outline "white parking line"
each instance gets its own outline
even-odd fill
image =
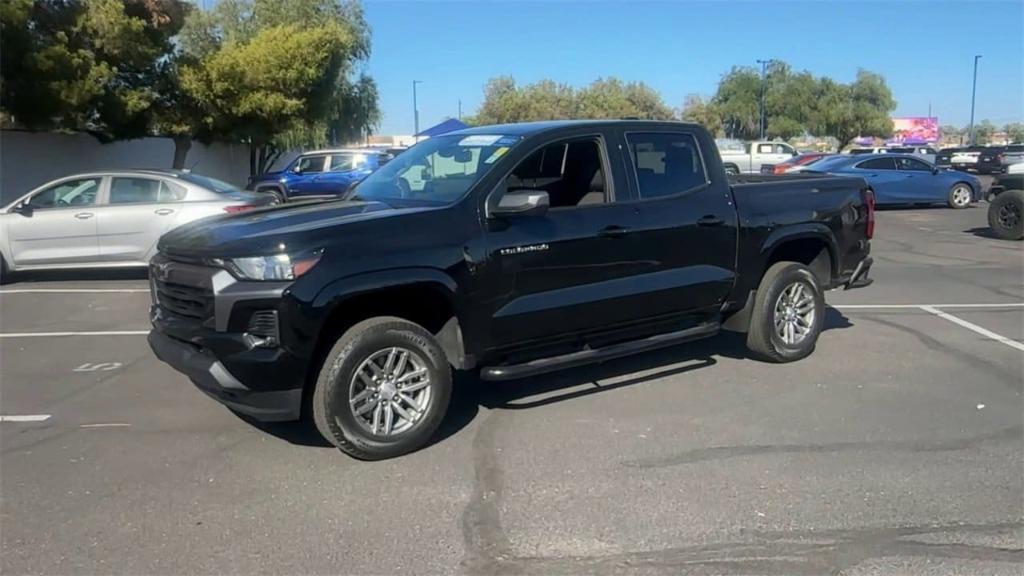
[[[946,308],[1011,308],[1024,307],[1024,303],[983,303],[979,304],[847,304],[831,305],[829,306],[838,309],[922,309],[926,307],[937,309]]]
[[[150,289],[83,289],[61,288],[50,289],[50,288],[30,288],[26,289],[6,289],[0,290],[0,295],[7,294],[42,293],[148,293]]]
[[[991,339],[1002,343],[1018,350],[1024,351],[1024,344],[1018,342],[986,329],[982,327],[942,311],[935,307],[931,306],[920,306],[920,309],[933,314]]]
[[[0,415],[0,422],[39,422],[47,420],[52,416],[44,413],[37,415]]]
[[[127,336],[148,335],[150,330],[131,330],[129,331],[94,331],[72,332],[36,332],[14,333],[0,333],[0,338],[21,338],[44,337],[92,336]]]

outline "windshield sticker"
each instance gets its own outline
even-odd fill
[[[459,141],[459,146],[490,146],[496,143],[501,137],[500,135],[471,135],[473,136],[468,136]]]
[[[522,139],[518,136],[503,136],[495,143],[500,146],[511,146],[519,142]]]
[[[493,152],[484,162],[486,164],[492,164],[506,153],[510,149],[507,147],[500,147]]]

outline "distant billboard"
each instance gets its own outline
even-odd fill
[[[885,141],[889,144],[922,144],[939,142],[940,136],[940,131],[937,117],[893,117],[893,136]]]

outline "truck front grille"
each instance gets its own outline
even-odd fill
[[[212,315],[212,293],[206,288],[187,285],[154,279],[155,296],[158,304],[162,309],[176,315],[199,320],[205,320]]]
[[[151,262],[149,273],[153,303],[169,315],[205,322],[214,316],[214,299],[212,278],[217,269],[169,258],[159,253]]]

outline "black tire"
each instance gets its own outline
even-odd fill
[[[965,182],[956,182],[949,190],[947,198],[947,203],[950,208],[957,209],[964,209],[970,206],[973,201],[973,190],[969,184]],[[966,191],[966,199],[963,198]]]
[[[284,194],[280,189],[276,188],[262,188],[257,190],[258,193],[262,193],[271,194],[276,200],[278,204],[284,204],[287,200]]]
[[[747,336],[747,346],[756,355],[765,360],[778,363],[789,362],[801,359],[812,353],[823,326],[825,310],[824,297],[817,278],[806,265],[794,262],[779,262],[772,265],[765,273],[755,296],[755,302]],[[813,316],[809,321],[807,332],[796,343],[787,343],[775,328],[777,315],[776,308],[784,292],[796,284],[802,285],[802,290],[809,290],[810,302],[805,306],[812,306]]]
[[[1024,190],[1008,190],[997,195],[990,203],[987,216],[989,225],[995,235],[1002,239],[1011,240],[1019,240],[1024,239]]]
[[[0,285],[5,285],[11,283],[13,280],[13,273],[9,271],[6,261],[2,255],[0,255]]]
[[[736,165],[732,164],[724,164],[724,172],[728,175],[740,175],[740,170]]]
[[[452,386],[451,368],[443,351],[431,334],[419,325],[394,317],[379,317],[363,321],[351,327],[338,339],[328,354],[321,368],[312,399],[314,423],[324,438],[349,455],[362,460],[380,460],[394,457],[416,450],[427,443],[443,419],[448,407]],[[429,397],[421,415],[405,430],[391,435],[374,433],[356,414],[350,403],[351,392],[361,383],[354,382],[357,370],[374,355],[394,347],[412,352],[424,368],[429,379]],[[383,399],[378,401],[392,414],[398,414]]]

